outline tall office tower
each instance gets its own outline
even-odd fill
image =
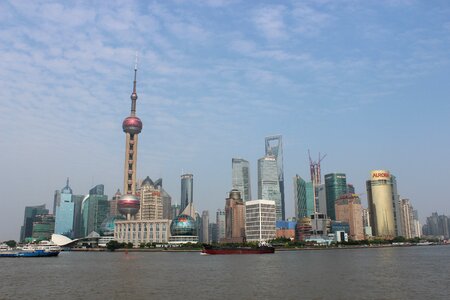
[[[400,216],[402,227],[402,236],[408,239],[413,238],[417,235],[415,235],[415,230],[414,217],[413,208],[409,200],[410,199],[401,199],[399,204],[400,212]]]
[[[370,216],[370,223],[372,227],[373,235],[376,236],[386,238],[393,238],[396,234],[395,230],[396,226],[394,216],[394,207],[392,202],[393,196],[391,176],[388,170],[375,170],[371,172],[371,179],[366,182],[367,193]]]
[[[336,220],[335,211],[335,201],[342,195],[347,193],[346,175],[342,173],[333,173],[325,175],[326,202],[327,206],[327,216],[332,220]]]
[[[85,197],[84,195],[72,195],[72,198],[74,203],[74,207],[73,228],[73,238],[79,238],[84,237],[83,232],[83,228],[82,223],[83,225],[82,212],[82,203]]]
[[[217,241],[223,240],[225,238],[226,228],[226,222],[225,211],[221,209],[218,209],[216,213],[216,217],[217,233]]]
[[[202,225],[201,230],[200,241],[204,243],[210,243],[209,234],[209,211],[202,211],[201,219],[201,223]]]
[[[325,184],[319,184],[319,185],[315,187],[316,193],[316,212],[323,214],[327,214],[326,192]]]
[[[24,242],[27,239],[31,239],[32,237],[33,223],[35,219],[36,215],[45,215],[49,213],[49,212],[48,208],[47,210],[44,203],[43,205],[25,207],[23,224],[21,227],[20,238],[20,242]]]
[[[404,236],[403,228],[400,213],[401,215],[400,208],[400,195],[398,194],[396,177],[395,176],[391,174],[392,195],[392,203],[394,216],[395,228],[395,236]]]
[[[335,204],[336,221],[347,222],[350,228],[349,237],[353,240],[364,240],[363,215],[363,211],[360,199],[358,195],[349,193],[340,196],[336,201]]]
[[[82,202],[82,235],[85,236],[89,235],[92,231],[100,232],[102,222],[107,218],[109,211],[109,205],[108,196],[104,194],[104,185],[101,184],[96,186],[89,191],[89,195],[85,196]]]
[[[244,241],[245,237],[245,206],[239,191],[232,189],[229,194],[229,198],[226,199],[225,212],[225,237],[224,242],[231,243],[240,243]]]
[[[182,175],[181,176],[181,204],[180,211],[183,211],[188,205],[188,204],[193,202],[193,174],[184,174]]]
[[[118,189],[112,198],[109,202],[110,202],[110,210],[109,215],[112,216],[116,216],[120,215],[119,211],[118,210],[118,204],[117,206],[118,201],[120,198],[122,194],[121,195],[120,189]]]
[[[274,200],[276,204],[277,216],[277,220],[284,220],[284,207],[282,201],[279,182],[279,178],[277,174],[277,162],[275,156],[266,156],[258,160],[258,198],[266,200]]]
[[[245,228],[246,240],[249,242],[265,242],[276,238],[276,206],[274,200],[253,200],[245,202]]]
[[[172,198],[171,197],[165,190],[162,185],[162,178],[158,178],[154,183],[156,187],[159,187],[160,191],[162,204],[163,210],[162,218],[165,219],[171,219],[171,210],[172,206],[171,201]]]
[[[117,202],[118,209],[120,213],[126,216],[127,220],[131,220],[138,211],[140,206],[139,199],[135,194],[136,192],[136,167],[137,161],[138,139],[138,135],[141,131],[143,127],[141,120],[136,115],[136,102],[138,98],[136,91],[137,59],[134,71],[133,91],[131,95],[131,113],[123,122],[122,126],[123,130],[126,134],[125,159],[124,170],[124,186],[123,195]]]
[[[353,184],[347,184],[347,193],[351,194],[355,194],[355,189]]]
[[[413,215],[414,237],[421,237],[421,227],[419,219],[418,211],[417,210],[413,210]]]
[[[250,200],[251,200],[251,193],[250,174],[249,161],[239,158],[232,158],[232,188],[240,191],[244,202]]]
[[[363,208],[362,212],[363,224],[365,239],[366,239],[372,236],[372,228],[370,222],[370,213],[368,208]]]
[[[67,177],[66,186],[60,190],[62,191],[55,196],[60,198],[56,202],[55,229],[55,233],[64,235],[70,238],[73,238],[74,211],[74,203],[72,197],[73,192],[69,185],[69,180]]]
[[[37,241],[46,240],[51,240],[51,237],[54,232],[55,226],[55,216],[51,214],[42,214],[40,215],[36,215],[34,221],[33,220],[32,239],[35,240],[39,240]]]
[[[314,213],[314,199],[313,182],[306,182],[298,175],[293,177],[294,189],[295,214],[295,215],[298,220],[305,217],[308,217]]]
[[[270,198],[263,198],[259,197],[259,199],[274,200],[277,204],[277,209],[281,211],[281,217],[279,212],[277,212],[277,220],[285,220],[285,204],[284,181],[284,173],[283,160],[283,156],[282,135],[277,135],[273,136],[265,137],[265,153],[266,157],[269,156],[274,156],[276,160],[277,170],[278,184],[280,196],[279,205],[276,199]]]
[[[143,181],[140,187],[140,209],[138,215],[138,220],[156,220],[163,219],[163,206],[161,194],[161,185],[157,185],[147,176]]]
[[[179,204],[175,204],[171,206],[171,209],[170,218],[167,218],[171,220],[172,220],[176,218],[181,212],[180,208],[181,208]]]

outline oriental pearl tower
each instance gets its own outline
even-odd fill
[[[137,157],[138,135],[141,131],[143,126],[141,120],[136,115],[136,102],[138,97],[136,91],[137,60],[136,61],[134,73],[133,91],[131,95],[131,115],[124,119],[122,127],[126,135],[124,174],[124,191],[117,203],[119,212],[127,217],[127,220],[131,220],[139,210],[140,206],[140,199],[135,195],[136,189],[136,169]]]

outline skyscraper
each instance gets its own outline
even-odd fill
[[[48,208],[47,210],[45,204],[42,205],[25,207],[23,225],[21,226],[20,239],[21,243],[27,239],[28,239],[32,238],[33,224],[35,220],[36,215],[45,215],[49,213],[49,212]]]
[[[163,206],[161,194],[161,185],[157,185],[147,176],[143,181],[140,187],[140,209],[138,214],[140,220],[156,220],[163,219]]]
[[[395,237],[396,233],[395,231],[396,227],[394,216],[394,206],[392,201],[393,197],[391,174],[385,170],[375,170],[371,172],[371,179],[366,182],[368,202],[370,214],[370,224],[372,227],[373,235],[376,236],[386,238],[391,238]]]
[[[225,211],[225,238],[224,242],[233,243],[240,243],[244,241],[245,235],[245,206],[243,201],[238,190],[230,190],[229,196],[226,200]]]
[[[207,211],[202,211],[201,220],[201,228],[200,241],[204,243],[208,243],[210,242],[209,237],[209,211],[205,210]]]
[[[350,193],[340,196],[335,202],[335,206],[336,220],[339,221],[348,223],[350,230],[349,235],[352,240],[363,240],[364,238],[363,222],[362,207],[360,199],[358,195]]]
[[[333,173],[325,175],[325,190],[326,194],[327,216],[332,220],[336,220],[335,209],[335,203],[336,199],[342,195],[347,193],[346,175],[342,173]]]
[[[193,174],[185,174],[181,175],[181,199],[180,203],[181,203],[180,211],[184,211],[184,210],[188,205],[188,204],[193,202]]]
[[[266,156],[258,160],[258,199],[269,200],[274,200],[276,205],[277,220],[283,220],[283,206],[282,202],[278,175],[277,170],[277,162],[275,156]]]
[[[69,185],[69,180],[67,177],[66,187],[62,188],[60,193],[56,193],[58,194],[54,196],[60,198],[56,202],[56,209],[55,222],[54,227],[55,233],[64,235],[70,238],[73,238],[74,211],[74,204],[72,196],[73,192]]]
[[[245,220],[245,226],[246,240],[250,242],[265,242],[276,238],[276,213],[275,202],[272,200],[253,200],[245,202],[245,211],[246,215]]]
[[[225,222],[226,224],[225,211],[221,209],[218,209],[216,213],[217,234],[217,241],[219,241],[225,238],[226,227]]]
[[[314,213],[314,203],[313,182],[306,182],[298,175],[293,177],[294,189],[295,214],[295,215],[298,220],[305,217],[308,217]]]
[[[101,185],[97,185],[89,191],[89,195],[85,196],[83,200],[81,209],[82,213],[82,232],[83,236],[87,236],[93,231],[100,232],[101,225],[103,221],[107,218],[109,211],[109,203],[107,195],[104,195],[104,185],[100,184]]]
[[[160,189],[162,205],[163,209],[163,219],[172,219],[171,216],[171,211],[172,207],[171,200],[172,199],[171,197],[166,191],[163,187],[162,182],[162,178],[160,178],[155,181],[154,185]]]
[[[124,193],[117,203],[119,212],[126,216],[128,221],[138,212],[140,205],[139,198],[135,195],[136,191],[136,172],[138,141],[138,135],[141,131],[143,127],[141,120],[136,115],[136,102],[138,97],[136,91],[137,59],[134,71],[133,91],[131,95],[131,113],[123,122],[122,126],[123,130],[126,134],[126,139],[124,173]]]
[[[285,204],[284,181],[284,173],[283,160],[283,156],[282,135],[276,135],[274,136],[269,136],[265,138],[265,156],[274,156],[276,160],[277,168],[277,175],[279,183],[280,201],[281,217],[276,219],[285,220]],[[266,199],[268,200],[277,200],[273,199]],[[264,199],[266,198],[258,198],[260,199]]]
[[[244,202],[250,200],[251,200],[251,193],[250,174],[249,161],[239,158],[232,158],[232,188],[240,191]]]

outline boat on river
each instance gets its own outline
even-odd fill
[[[275,252],[275,248],[269,245],[260,245],[256,247],[242,247],[220,246],[216,246],[207,244],[203,244],[203,249],[201,254],[206,255],[217,255],[240,254],[272,254]]]
[[[0,257],[47,257],[58,256],[61,250],[59,246],[47,241],[42,241],[41,243],[34,245],[31,244],[23,246],[24,247],[11,248],[6,245],[0,245]]]

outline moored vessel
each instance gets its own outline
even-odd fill
[[[36,245],[26,245],[22,247],[13,248],[5,247],[0,247],[0,257],[47,257],[58,256],[61,250],[59,246],[53,244],[47,241],[44,241]]]
[[[240,247],[220,246],[216,246],[205,244],[203,246],[202,254],[218,255],[239,254],[272,254],[275,252],[275,248],[269,245],[260,245],[256,247]]]

